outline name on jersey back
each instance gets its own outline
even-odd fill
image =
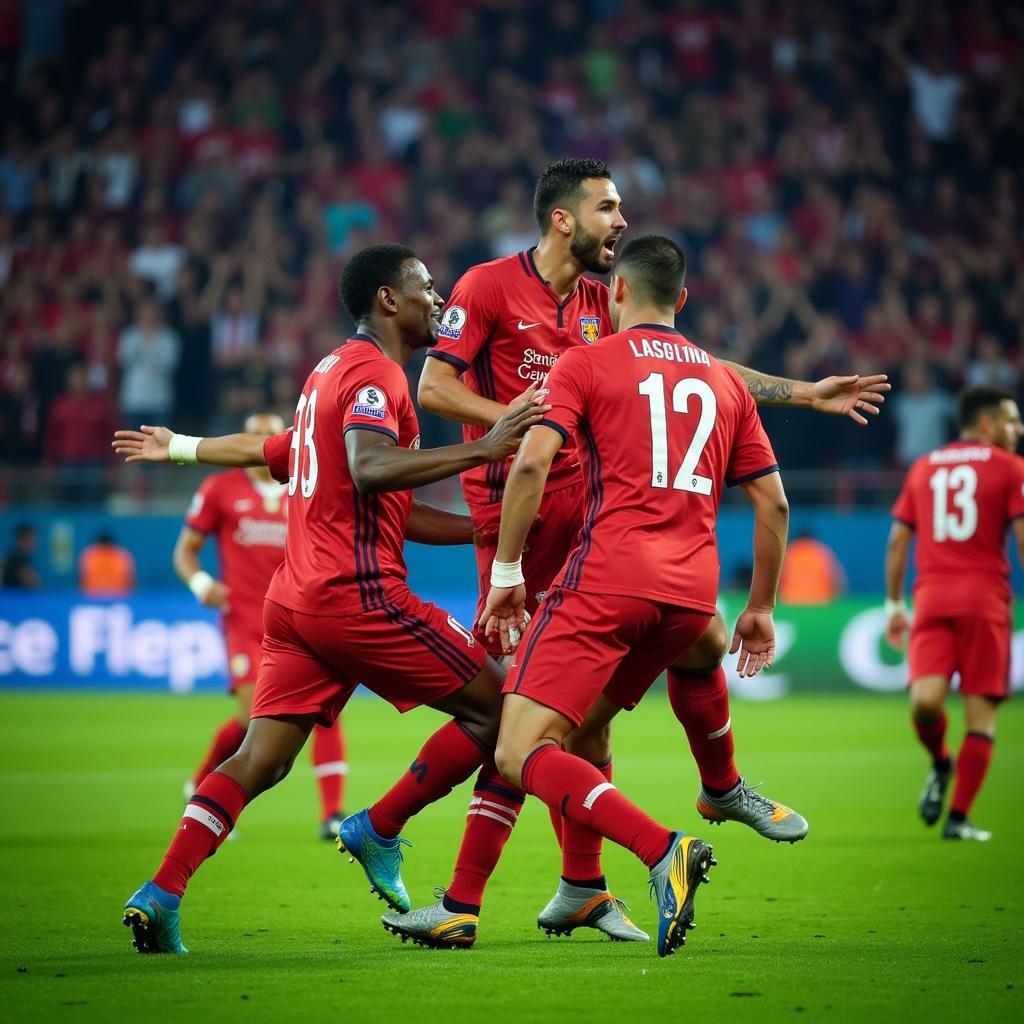
[[[987,461],[991,459],[992,452],[991,448],[977,447],[970,447],[966,448],[959,448],[941,449],[931,452],[929,456],[929,462],[933,464],[940,464],[979,461]]]
[[[708,354],[702,350],[688,345],[684,345],[660,339],[653,339],[641,338],[638,345],[632,337],[628,341],[635,358],[659,358],[670,362],[696,364],[710,366],[710,360]]]

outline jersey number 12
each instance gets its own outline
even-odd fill
[[[690,397],[696,397],[700,403],[700,415],[694,435],[671,484],[673,489],[710,496],[712,489],[712,479],[696,472],[697,465],[714,427],[717,414],[717,401],[714,391],[704,380],[697,378],[684,378],[676,383],[672,391],[672,410],[678,413],[688,413]],[[664,375],[653,371],[647,378],[638,384],[638,392],[646,397],[649,405],[652,447],[651,487],[668,489],[668,435]]]

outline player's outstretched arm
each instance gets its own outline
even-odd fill
[[[450,512],[418,501],[414,501],[407,523],[405,536],[407,540],[419,543],[438,546],[464,544],[471,544],[474,540],[474,529],[471,517]]]
[[[754,567],[747,607],[738,619],[729,653],[740,652],[736,670],[741,677],[751,677],[763,668],[771,666],[775,651],[775,634],[772,614],[775,606],[788,532],[789,509],[779,472],[774,472],[741,484],[754,509],[755,517],[753,544]]]
[[[116,430],[112,446],[116,453],[124,457],[125,463],[142,462],[165,463],[169,462],[206,464],[230,467],[244,467],[265,466],[267,462],[263,446],[268,436],[246,433],[200,438],[177,434],[165,427],[142,425],[139,431],[127,430]]]
[[[526,401],[515,410],[502,416],[490,431],[477,441],[434,449],[407,449],[398,447],[392,437],[378,431],[356,428],[348,430],[345,435],[347,456],[354,483],[361,494],[411,489],[453,476],[485,463],[503,460],[514,454],[526,432],[544,416],[550,407]]]
[[[885,374],[862,376],[830,376],[816,382],[809,382],[771,376],[735,363],[723,361],[739,375],[758,404],[774,406],[802,407],[829,414],[847,416],[860,425],[868,425],[867,415],[877,415],[885,399],[885,393],[892,389]]]

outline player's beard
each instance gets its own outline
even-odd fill
[[[599,274],[606,274],[611,270],[612,262],[604,257],[602,251],[604,244],[604,239],[588,232],[578,222],[574,224],[569,246],[571,255],[584,270]]]

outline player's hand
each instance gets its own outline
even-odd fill
[[[754,676],[763,668],[769,668],[774,658],[776,642],[772,612],[748,607],[739,617],[735,628],[729,654],[738,652],[737,673],[741,678]]]
[[[219,610],[226,612],[230,610],[228,599],[231,590],[221,581],[215,580],[209,587],[205,594],[200,601],[203,606]]]
[[[890,615],[887,621],[884,635],[886,642],[894,649],[900,651],[906,649],[907,637],[910,625],[909,616],[904,612],[898,611]]]
[[[173,434],[167,427],[142,425],[140,431],[124,430],[116,431],[112,446],[117,454],[123,456],[126,463],[140,462],[169,463],[169,443]]]
[[[829,376],[813,384],[811,408],[816,411],[835,415],[848,416],[860,425],[867,425],[866,415],[877,415],[880,410],[879,406],[885,401],[885,393],[892,389],[885,374],[866,376]]]
[[[533,402],[540,405],[545,396],[549,393],[547,389],[542,387],[542,383],[536,380],[522,393],[510,401],[505,412],[510,412],[516,409],[525,402]]]
[[[481,440],[488,461],[499,461],[514,455],[518,448],[520,442],[530,428],[541,420],[551,407],[547,405],[539,405],[532,401],[528,401],[521,404],[514,410],[503,415]]]
[[[490,637],[497,631],[501,642],[503,654],[513,654],[529,621],[529,615],[525,609],[526,589],[524,583],[514,587],[506,588],[491,587],[484,609],[477,623],[478,627],[484,629],[485,636]]]

